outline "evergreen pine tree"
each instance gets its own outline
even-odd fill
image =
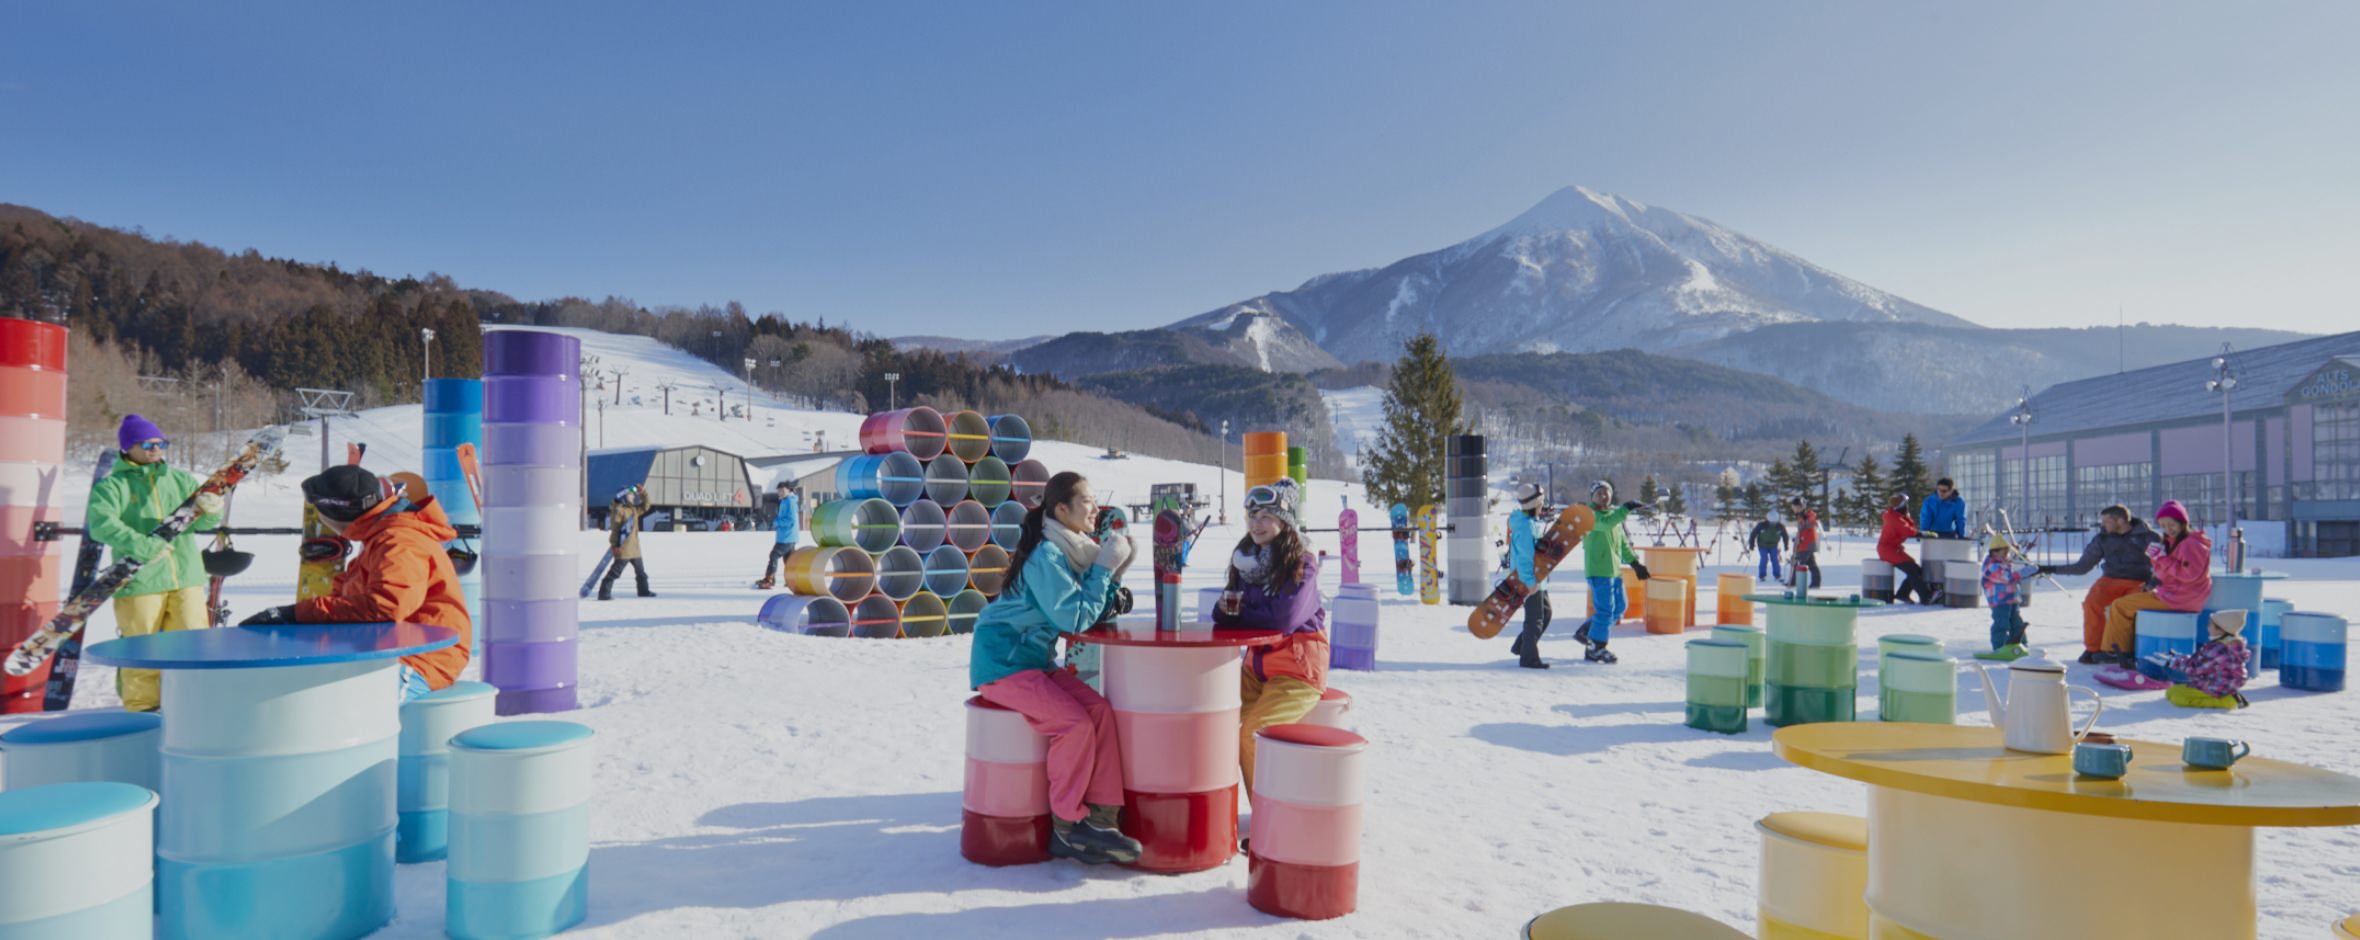
[[[1689,510],[1685,497],[1683,484],[1674,482],[1671,486],[1662,506],[1664,512],[1675,517],[1686,516]]]
[[[1745,483],[1741,492],[1741,500],[1745,515],[1748,519],[1759,520],[1766,518],[1770,508],[1768,495],[1759,481]]]
[[[1714,495],[1714,520],[1724,521],[1738,517],[1741,510],[1740,501],[1743,493],[1735,481],[1734,472],[1725,472],[1715,486]]]
[[[1856,524],[1872,528],[1881,524],[1881,514],[1892,490],[1873,455],[1865,455],[1853,471],[1852,491],[1854,495]]]
[[[1648,505],[1637,512],[1641,518],[1653,519],[1664,508],[1657,505],[1658,499],[1659,481],[1650,473],[1643,477],[1638,492],[1625,499],[1635,500]]]
[[[1791,476],[1785,496],[1803,495],[1814,507],[1822,502],[1821,491],[1823,472],[1820,468],[1821,460],[1820,456],[1807,439],[1799,440],[1795,451],[1788,460]]]
[[[1442,503],[1446,436],[1464,432],[1462,399],[1451,367],[1434,334],[1421,333],[1404,344],[1404,355],[1395,363],[1383,403],[1385,420],[1371,449],[1364,454],[1363,480],[1372,501],[1380,505],[1400,503],[1413,508]]]
[[[1933,489],[1933,478],[1915,434],[1905,434],[1890,475],[1886,481],[1886,494],[1897,492],[1907,494],[1915,502],[1931,494]]]

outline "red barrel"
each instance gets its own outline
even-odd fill
[[[67,329],[52,323],[0,317],[0,653],[12,649],[42,627],[59,610],[63,588],[60,556],[62,541],[36,541],[32,532],[38,523],[66,523],[64,501],[67,489],[84,485],[84,477],[64,472]],[[49,668],[46,662],[27,675],[0,677],[0,713],[40,712]]]
[[[942,415],[932,408],[919,406],[873,414],[863,420],[859,433],[859,441],[865,453],[876,454],[896,451],[907,452],[920,461],[931,460],[941,455],[946,445],[946,426]]]
[[[1033,731],[1022,715],[974,696],[966,701],[967,716],[960,852],[969,861],[992,866],[1035,863],[1048,860],[1052,824],[1049,807],[1045,736]]]
[[[1356,908],[1366,741],[1352,732],[1318,725],[1290,724],[1267,727],[1256,733],[1247,897],[1252,906],[1269,914],[1303,919],[1327,919],[1350,913]]]

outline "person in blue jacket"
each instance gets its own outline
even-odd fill
[[[1921,537],[1964,538],[1965,534],[1966,513],[1963,499],[1957,494],[1953,480],[1946,477],[1937,481],[1934,493],[1927,496],[1922,504],[1917,527]]]
[[[1022,714],[1030,726],[1049,740],[1046,758],[1052,829],[1050,853],[1087,864],[1137,861],[1143,847],[1117,828],[1125,786],[1116,720],[1109,701],[1055,661],[1060,633],[1085,631],[1098,623],[1134,550],[1126,529],[1112,529],[1096,542],[1089,537],[1098,508],[1086,478],[1068,470],[1050,478],[1040,504],[1026,513],[1002,593],[979,614],[971,639],[970,685],[984,700]]]
[[[770,589],[776,585],[775,576],[779,564],[800,544],[800,499],[793,489],[792,481],[782,479],[778,484],[778,506],[774,520],[774,545],[770,552],[762,579],[755,585],[760,589]]]
[[[1546,495],[1538,484],[1525,483],[1518,490],[1519,509],[1509,514],[1507,522],[1511,565],[1517,577],[1532,589],[1523,606],[1524,620],[1522,630],[1512,645],[1512,651],[1519,657],[1518,665],[1523,668],[1546,669],[1550,665],[1540,656],[1537,644],[1551,623],[1553,610],[1547,587],[1536,577],[1535,548],[1538,540],[1554,523],[1544,517]]]

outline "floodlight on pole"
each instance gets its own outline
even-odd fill
[[[2226,508],[2223,535],[2224,542],[2231,543],[2223,546],[2223,557],[2229,571],[2235,571],[2244,562],[2235,548],[2237,512],[2236,502],[2237,492],[2234,479],[2234,456],[2232,406],[2233,391],[2237,384],[2237,378],[2227,359],[2232,347],[2224,342],[2220,354],[2212,360],[2216,376],[2207,382],[2207,390],[2220,395],[2222,400],[2223,442],[2223,501]]]
[[[883,375],[889,386],[889,410],[897,410],[897,383],[901,376],[899,372],[887,372]]]
[[[420,331],[422,339],[422,358],[423,380],[431,380],[431,343],[435,336],[435,331],[430,327],[422,327]]]

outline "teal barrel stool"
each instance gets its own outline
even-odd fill
[[[1748,598],[1767,606],[1765,700],[1766,721],[1773,726],[1829,721],[1853,721],[1856,715],[1857,673],[1856,622],[1860,608],[1884,606],[1881,602],[1856,598],[1800,597],[1772,594]]]
[[[2280,627],[2283,616],[2294,609],[2290,601],[2274,598],[2265,598],[2258,625],[2248,638],[2258,651],[2258,665],[2260,669],[2276,670],[2280,667],[2282,648],[2280,637]]]
[[[1747,693],[1746,704],[1748,708],[1760,707],[1762,703],[1766,653],[1765,636],[1762,630],[1750,626],[1728,625],[1717,625],[1711,629],[1710,639],[1742,643],[1747,647]]]
[[[1885,661],[1893,653],[1905,651],[1940,655],[1942,651],[1940,641],[1930,636],[1910,634],[1887,634],[1877,638],[1878,659],[1877,664],[1880,674],[1886,668]]]
[[[131,784],[151,790],[158,790],[162,720],[157,714],[114,711],[95,711],[71,714],[21,725],[0,735],[0,790],[18,790],[50,784],[107,781]]]
[[[586,917],[588,894],[589,806],[593,771],[590,728],[560,721],[514,721],[483,726],[460,733],[450,741],[450,807],[445,930],[461,940],[545,937],[576,925]]]
[[[1749,714],[1746,700],[1748,658],[1746,645],[1736,641],[1707,639],[1687,642],[1686,650],[1686,725],[1697,729],[1732,734],[1747,731]]]
[[[448,768],[448,741],[460,732],[495,721],[496,688],[482,682],[459,682],[402,705],[398,748],[396,858],[401,864],[443,860],[447,846]]]
[[[144,938],[153,937],[155,793],[138,785],[106,781],[54,784],[0,792],[0,888],[0,939],[35,940],[50,938]]]
[[[1954,724],[1956,711],[1956,666],[1950,659],[1937,653],[1903,650],[1885,656],[1879,672],[1879,719],[1885,721]]]
[[[2151,609],[2137,612],[2135,623],[2134,651],[2137,657],[2136,669],[2151,678],[2169,682],[2180,678],[2167,673],[2163,667],[2149,660],[2150,655],[2175,653],[2192,654],[2204,640],[2207,630],[2201,613]]]

